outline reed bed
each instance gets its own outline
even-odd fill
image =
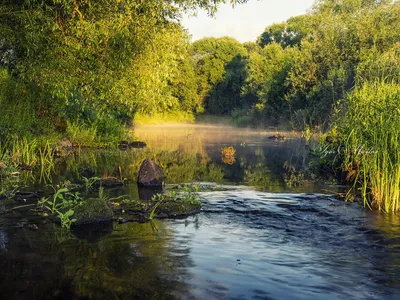
[[[348,97],[348,106],[343,128],[344,138],[341,149],[344,159],[344,168],[348,174],[348,179],[352,178],[354,185],[349,194],[360,194],[365,206],[387,212],[396,212],[400,210],[400,88],[399,84],[380,81],[367,83],[356,89]]]

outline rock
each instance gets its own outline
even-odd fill
[[[152,159],[146,158],[142,163],[139,170],[138,177],[138,184],[139,186],[150,187],[155,187],[162,188],[164,184],[164,181],[165,177],[161,167],[151,160]]]
[[[201,210],[202,205],[201,202],[189,203],[184,203],[180,200],[174,200],[170,199],[162,202],[160,206],[157,208],[155,217],[156,219],[173,218],[182,218],[199,213]]]
[[[118,146],[120,150],[127,150],[129,149],[129,145],[128,141],[120,141]]]
[[[35,224],[32,224],[28,225],[28,228],[34,231],[37,231],[39,229],[37,225]]]
[[[129,144],[130,149],[131,148],[146,148],[147,146],[148,145],[144,142],[136,141]]]
[[[72,218],[78,220],[74,224],[75,227],[80,225],[93,223],[104,222],[109,222],[113,220],[113,213],[112,209],[108,206],[104,200],[95,198],[89,198],[80,205],[76,207],[75,212]]]
[[[19,191],[15,193],[15,200],[25,200],[23,201],[30,199],[39,199],[43,196],[43,192],[37,192],[23,191]]]
[[[127,150],[131,148],[143,148],[147,147],[147,144],[144,142],[139,141],[135,141],[130,143],[127,141],[120,141],[118,146],[120,150]]]
[[[113,177],[107,177],[103,178],[99,179],[101,180],[96,181],[95,186],[97,187],[101,186],[104,187],[108,187],[108,188],[112,187],[116,187],[124,185],[124,182],[117,178]]]
[[[280,134],[275,134],[277,135],[269,136],[268,139],[281,140],[285,140],[286,138],[286,137]]]

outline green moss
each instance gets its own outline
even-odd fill
[[[102,222],[111,221],[113,218],[113,212],[111,208],[109,208],[105,201],[101,199],[90,198],[83,202],[75,210],[74,218],[78,220],[75,223],[75,225],[79,225],[97,222]]]
[[[201,208],[202,205],[200,201],[192,201],[187,203],[183,202],[180,200],[168,200],[166,201],[165,201],[158,207],[157,212],[155,218],[159,219],[164,218],[184,217],[190,215],[200,212]]]

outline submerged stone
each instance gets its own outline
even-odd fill
[[[107,187],[116,187],[124,185],[124,182],[121,180],[115,177],[105,177],[107,178],[102,178],[95,183],[95,186],[100,187],[98,186]]]
[[[156,212],[155,219],[174,218],[181,218],[196,214],[200,212],[202,206],[201,202],[185,203],[180,200],[166,200],[158,207]]]
[[[269,136],[268,139],[279,140],[285,140],[286,138],[286,137],[280,134],[276,134],[276,135]]]
[[[133,141],[135,142],[131,142],[129,145],[130,148],[146,148],[147,146],[148,145],[144,142],[138,141]]]
[[[160,166],[155,163],[151,159],[147,158],[142,163],[139,170],[138,177],[138,184],[139,186],[150,187],[155,187],[162,188],[164,184],[164,179],[165,177],[163,171]]]
[[[118,146],[120,150],[127,150],[131,148],[143,148],[147,147],[147,144],[144,142],[139,141],[135,141],[130,143],[127,141],[120,141]]]
[[[107,204],[104,200],[100,199],[93,198],[89,198],[80,205],[76,207],[75,212],[72,218],[77,220],[73,225],[80,225],[92,223],[103,222],[108,222],[112,221],[114,215],[112,210]]]

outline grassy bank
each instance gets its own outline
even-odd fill
[[[353,182],[353,186],[348,196],[360,196],[366,206],[387,212],[395,212],[400,210],[400,90],[400,86],[396,83],[387,83],[380,81],[366,83],[349,95],[346,109],[347,113],[339,122],[341,144],[339,148],[339,153],[342,157],[343,162],[342,167],[347,173],[347,178]]]

